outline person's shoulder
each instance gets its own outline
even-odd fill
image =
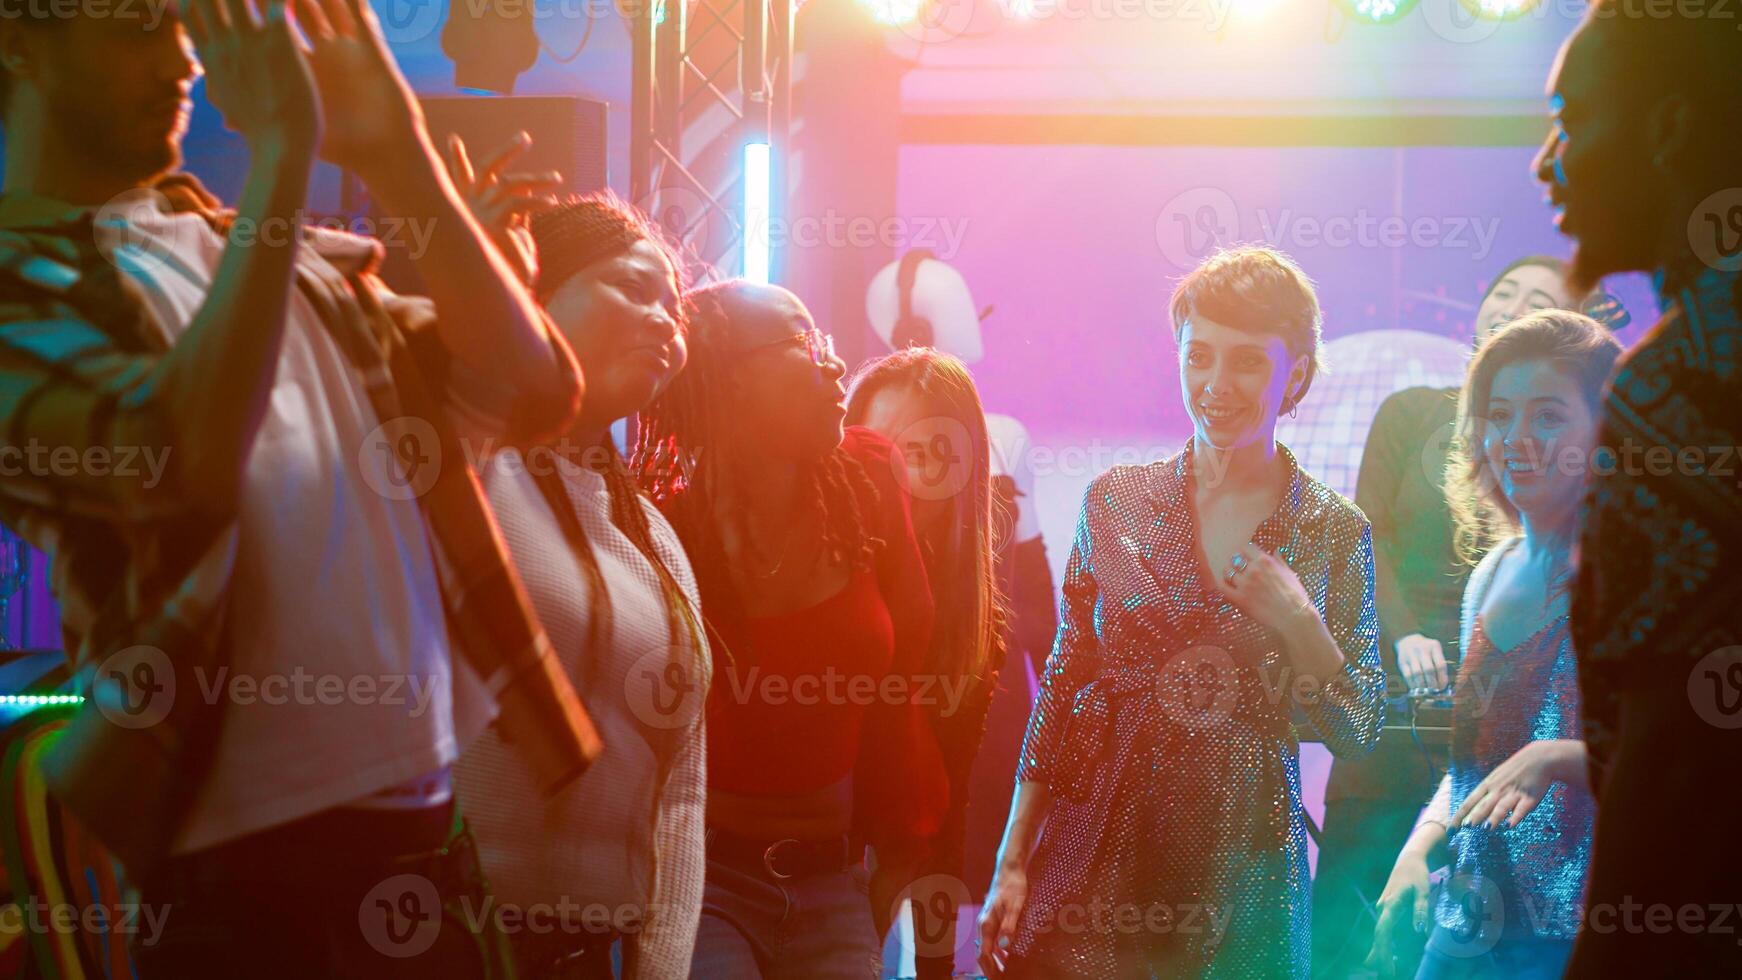
[[[1184,450],[1172,457],[1144,464],[1117,464],[1093,477],[1085,489],[1082,506],[1084,513],[1103,513],[1152,514],[1177,503],[1183,489],[1184,473]]]
[[[1381,403],[1378,414],[1382,417],[1401,413],[1420,414],[1432,411],[1455,411],[1459,389],[1426,385],[1403,388],[1394,392]]]
[[[845,427],[840,448],[849,455],[862,461],[873,458],[886,458],[894,449],[894,443],[887,437],[866,426],[860,425],[851,425]]]
[[[846,426],[839,451],[860,464],[880,494],[895,491],[911,493],[907,484],[905,462],[900,458],[895,445],[889,438],[866,426]]]
[[[1343,529],[1357,534],[1366,530],[1371,525],[1363,511],[1349,498],[1322,481],[1297,463],[1299,479],[1299,506],[1301,515],[1321,522],[1328,528],[1334,530]]]

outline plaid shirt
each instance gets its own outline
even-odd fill
[[[231,515],[197,511],[170,431],[151,401],[151,373],[170,342],[137,289],[102,253],[92,213],[35,197],[0,196],[0,443],[13,457],[0,459],[0,519],[54,557],[54,582],[67,649],[79,666],[92,667],[124,648],[160,650],[177,681],[192,685],[195,671],[223,663],[223,607],[237,540]],[[498,697],[498,723],[554,791],[574,777],[599,750],[598,740],[520,586],[470,466],[448,465],[419,498],[436,543],[451,637]],[[129,864],[147,868],[161,856],[209,759],[218,713],[198,697],[173,698],[166,724],[116,725],[114,710],[85,710],[47,774],[58,795]],[[297,266],[298,284],[357,370],[380,419],[409,416],[431,422],[448,460],[466,459],[447,417],[447,393],[425,386],[424,377],[446,377],[428,353],[441,354],[432,331],[411,331],[413,306],[378,290],[372,252]],[[195,180],[178,174],[155,185],[174,211],[196,210],[222,231],[228,219]],[[128,694],[97,683],[91,694],[100,705]]]

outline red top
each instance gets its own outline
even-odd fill
[[[920,676],[931,635],[934,605],[912,524],[904,464],[892,443],[868,429],[849,426],[842,447],[860,461],[878,492],[878,501],[861,500],[870,532],[884,541],[870,569],[854,572],[844,589],[812,607],[775,616],[748,618],[710,615],[733,661],[718,650],[708,718],[708,780],[711,787],[746,795],[798,795],[821,790],[852,773],[857,824],[873,839],[932,837],[937,831],[950,794],[941,758],[923,712],[923,705],[944,697],[944,691]]]

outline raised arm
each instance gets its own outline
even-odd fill
[[[438,311],[435,329],[454,362],[495,395],[492,413],[505,419],[508,434],[521,439],[553,434],[569,425],[584,392],[579,369],[565,343],[461,199],[426,130],[421,111],[383,40],[377,19],[366,0],[294,0],[310,40],[311,58],[325,103],[345,106],[345,112],[329,120],[322,156],[360,176],[387,215],[409,222],[414,233],[427,236],[411,255]]]
[[[262,420],[276,371],[297,248],[295,236],[251,234],[225,248],[206,301],[166,356],[125,362],[90,324],[34,319],[26,302],[9,311],[0,341],[7,349],[0,372],[0,389],[8,394],[9,441],[16,447],[42,446],[82,464],[50,467],[47,477],[31,468],[0,467],[0,488],[34,502],[52,485],[53,504],[87,516],[126,522],[190,507],[225,516],[233,512],[254,436]],[[292,222],[303,203],[321,127],[313,84],[280,7],[270,7],[262,19],[243,3],[228,3],[229,16],[218,18],[212,0],[193,0],[183,15],[206,70],[209,96],[249,147],[250,163],[233,228],[252,231]],[[103,290],[101,283],[77,283],[67,299],[77,306],[82,289]],[[107,465],[88,465],[94,454],[107,454]],[[119,275],[107,268],[89,274],[94,278]]]

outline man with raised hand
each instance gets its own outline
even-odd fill
[[[128,864],[147,904],[173,909],[157,942],[135,950],[144,976],[487,976],[485,948],[441,914],[469,902],[484,917],[482,882],[454,820],[449,764],[492,715],[552,789],[575,775],[599,747],[507,562],[465,459],[471,447],[532,440],[566,427],[583,392],[575,361],[455,194],[366,0],[195,0],[161,20],[102,9],[23,4],[0,22],[6,181],[0,199],[0,424],[6,440],[67,464],[14,468],[0,478],[0,517],[52,554],[68,649],[92,674],[92,701],[43,764],[53,793]],[[386,213],[427,224],[430,238],[417,260],[432,303],[392,296],[372,276],[378,242],[295,226],[316,154],[359,175]],[[203,67],[211,100],[250,151],[239,207],[229,212],[178,168],[190,92]],[[473,703],[452,680],[461,669],[483,676],[496,704]],[[112,465],[126,454],[161,460],[158,469]]]

